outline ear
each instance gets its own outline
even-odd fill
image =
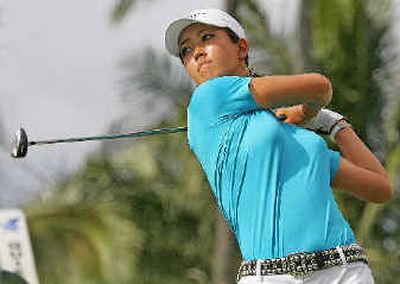
[[[247,40],[242,38],[242,39],[239,40],[238,45],[239,51],[238,49],[239,54],[239,58],[242,59],[246,58],[248,56],[249,50],[249,44]]]

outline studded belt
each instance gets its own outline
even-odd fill
[[[310,253],[311,252],[304,252],[294,253],[282,258],[247,261],[243,261],[239,269],[237,277],[237,281],[246,276],[254,276],[258,275],[263,276],[287,274],[297,277],[303,277],[308,275],[315,271],[321,270],[327,268],[353,262],[363,262],[368,264],[368,258],[363,248],[355,244],[342,246],[334,248]]]

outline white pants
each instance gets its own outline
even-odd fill
[[[295,284],[300,283],[309,283],[318,284],[322,283],[331,284],[373,284],[374,280],[369,266],[361,262],[355,262],[349,264],[338,266],[316,271],[305,277],[296,277],[289,275],[260,276],[250,276],[242,277],[238,283],[240,284],[279,283],[291,283]]]

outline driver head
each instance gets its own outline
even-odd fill
[[[20,128],[14,135],[12,139],[11,146],[11,156],[14,158],[21,158],[26,156],[28,149],[28,140],[27,135],[24,129]]]

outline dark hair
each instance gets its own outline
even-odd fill
[[[248,70],[249,74],[249,76],[254,77],[261,77],[261,75],[257,74],[254,70],[253,68],[249,68],[249,56],[247,55],[245,59],[245,64]],[[233,43],[237,43],[240,39],[238,35],[230,29],[228,28],[224,28],[230,37]]]
[[[224,28],[224,29],[228,34],[232,42],[235,43],[239,42],[240,39],[238,35],[229,28]],[[245,59],[245,65],[248,66],[249,64],[249,59],[248,54]]]

